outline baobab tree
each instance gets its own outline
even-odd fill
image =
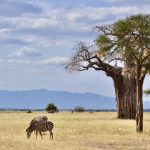
[[[67,70],[72,71],[83,71],[92,68],[98,71],[103,71],[105,72],[107,76],[111,77],[114,83],[115,92],[116,96],[117,108],[117,117],[120,118],[135,118],[136,114],[136,106],[137,94],[137,67],[137,63],[134,58],[135,58],[134,55],[131,55],[132,49],[131,50],[132,40],[139,42],[136,38],[132,37],[133,38],[126,38],[131,36],[135,32],[133,32],[136,28],[133,23],[131,27],[131,24],[127,21],[137,16],[132,16],[130,19],[130,17],[124,20],[120,20],[115,23],[111,25],[97,26],[95,27],[95,31],[98,31],[100,34],[98,38],[96,39],[94,44],[89,46],[83,42],[79,42],[76,49],[78,50],[76,52],[66,67]],[[138,19],[135,24],[135,25],[138,24]],[[145,73],[147,73],[146,68],[143,78]]]
[[[150,72],[150,16],[148,15],[135,15],[137,16],[132,16],[127,18],[123,20],[121,20],[116,23],[115,28],[116,33],[122,33],[122,35],[117,37],[119,38],[116,40],[120,42],[119,43],[117,50],[119,51],[117,53],[125,55],[125,61],[129,61],[129,64],[134,64],[135,68],[136,88],[136,112],[137,110],[136,117],[136,131],[138,132],[142,132],[143,130],[143,84],[146,74],[147,76]]]
[[[66,69],[72,72],[77,71],[83,71],[88,70],[92,68],[97,71],[104,71],[108,77],[111,77],[114,83],[115,93],[116,94],[117,118],[126,119],[135,119],[136,113],[136,85],[135,87],[136,81],[134,75],[134,71],[129,73],[127,70],[130,68],[127,65],[123,68],[116,64],[118,63],[113,64],[114,60],[108,60],[109,58],[107,54],[101,53],[92,46],[91,45],[89,46],[82,42],[79,42],[76,48],[77,50],[76,54],[72,57],[70,62],[69,63],[66,67]],[[120,60],[115,60],[118,61]]]

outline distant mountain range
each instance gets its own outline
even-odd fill
[[[39,90],[34,89],[36,90],[20,91],[12,91],[0,90],[0,108],[10,108],[29,109],[43,109],[45,108],[47,104],[52,102],[57,105],[58,108],[61,109],[72,109],[77,106],[81,106],[85,108],[86,109],[116,109],[116,105],[115,98],[91,93],[74,93],[62,91],[52,91],[44,89],[37,89]],[[144,108],[146,109],[150,109],[150,101],[145,101],[144,104]]]
[[[19,108],[24,109],[28,108],[33,109],[41,109],[45,108],[47,104],[52,102],[57,105],[58,108],[61,109],[72,109],[77,106],[81,106],[87,109],[115,109],[115,98],[103,96],[101,95],[90,93],[74,93],[62,91],[51,91],[43,89],[39,89],[39,90],[18,91],[12,91],[0,90],[0,108]]]

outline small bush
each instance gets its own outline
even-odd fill
[[[28,110],[27,113],[32,113],[32,111],[30,110]]]
[[[57,106],[54,105],[56,104],[50,103],[50,105],[49,103],[45,109],[48,113],[51,113],[58,112],[58,110]]]
[[[84,112],[85,110],[83,107],[79,106],[78,106],[74,108],[74,111],[77,112]]]

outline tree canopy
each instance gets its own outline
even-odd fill
[[[57,106],[53,103],[49,103],[45,109],[47,112],[52,113],[59,111],[58,110]]]
[[[146,90],[143,92],[147,95],[150,95],[150,89]]]
[[[143,68],[142,69],[143,75],[144,75],[150,71],[150,64],[149,60],[150,56],[150,47],[149,43],[150,37],[149,38],[150,32],[150,19],[149,15],[137,15],[135,16],[127,17],[126,19],[122,19],[111,25],[97,26],[94,27],[94,31],[96,31],[100,33],[99,37],[95,40],[95,43],[91,45],[87,45],[87,44],[83,42],[79,42],[76,46],[77,51],[76,53],[72,58],[70,62],[66,67],[68,70],[73,71],[82,71],[87,70],[90,68],[92,68],[96,70],[101,70],[105,71],[108,70],[116,69],[118,73],[122,71],[122,66],[120,66],[120,63],[127,63],[131,70],[136,61],[143,64]],[[112,64],[110,65],[115,67],[113,68],[108,65],[103,65],[103,63]]]

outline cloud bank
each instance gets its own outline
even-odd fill
[[[68,57],[72,55],[74,51],[73,46],[79,41],[84,41],[90,43],[92,42],[96,36],[91,30],[94,25],[111,24],[120,19],[130,15],[142,13],[146,14],[150,14],[150,0],[83,0],[0,0],[0,52],[1,53],[0,60],[0,67],[1,79],[3,82],[3,88],[10,89],[18,88],[19,89],[39,87],[39,88],[43,87],[51,89],[58,89],[63,88],[63,90],[80,91],[90,91],[105,94],[103,95],[108,95],[114,91],[112,81],[105,77],[103,73],[92,71],[82,73],[78,76],[69,75],[62,69],[64,64],[68,61]],[[147,86],[148,81],[145,85]]]

